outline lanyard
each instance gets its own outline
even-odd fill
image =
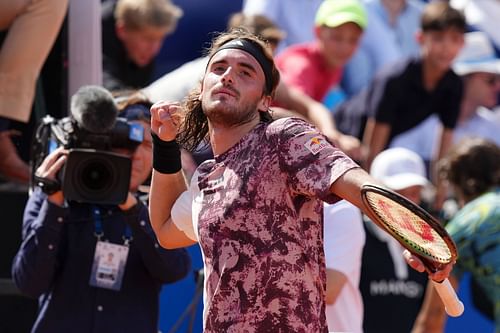
[[[94,223],[94,234],[98,240],[99,241],[101,241],[104,235],[102,220],[102,215],[100,209],[96,206],[92,206],[92,212]],[[131,242],[133,238],[132,235],[132,231],[128,224],[125,223],[125,227],[124,234],[122,238],[124,241],[124,245],[128,246],[130,242]]]

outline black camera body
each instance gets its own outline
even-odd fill
[[[125,118],[116,118],[114,125],[111,130],[104,132],[92,132],[85,129],[72,118],[68,117],[57,120],[47,115],[42,121],[36,133],[38,143],[42,145],[37,153],[32,154],[33,172],[46,156],[56,148],[62,146],[66,148],[69,152],[65,166],[58,172],[58,177],[65,199],[80,202],[106,204],[119,204],[125,202],[129,190],[131,170],[131,159],[126,155],[111,151],[117,148],[121,148],[132,151],[143,141],[144,129],[140,124],[128,122]]]

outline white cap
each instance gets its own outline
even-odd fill
[[[465,33],[465,44],[461,51],[455,60],[453,66],[453,70],[459,75],[465,75],[473,73],[482,72],[497,74],[500,74],[500,60],[496,55],[493,47],[487,35],[484,32],[477,31],[473,32]]]
[[[381,152],[376,156],[371,165],[370,174],[384,185],[393,190],[400,190],[417,185],[424,186],[430,183],[426,177],[426,169],[422,158],[414,152],[405,148],[391,148]]]

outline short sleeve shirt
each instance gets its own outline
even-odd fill
[[[376,75],[369,89],[367,105],[367,112],[369,116],[373,116],[377,122],[391,124],[391,130],[389,141],[397,135],[412,129],[433,114],[437,115],[445,128],[454,129],[456,125],[459,113],[459,109],[462,93],[462,82],[459,76],[450,69],[441,79],[432,91],[427,90],[423,85],[422,76],[422,58],[412,57],[403,60],[383,70]]]
[[[326,64],[316,42],[308,43],[290,46],[277,56],[275,61],[284,82],[291,86],[300,90],[317,101],[322,102],[329,90],[340,82],[343,72],[343,68],[329,68]]]
[[[261,123],[226,152],[198,166],[199,175],[197,181],[200,192],[197,199],[200,208],[195,212],[199,239],[205,266],[205,295],[204,326],[205,332],[327,332],[324,296],[326,275],[323,248],[322,200],[332,203],[340,199],[329,192],[331,184],[349,169],[358,167],[349,157],[332,145],[314,127],[299,119],[287,118],[268,123]]]
[[[500,216],[500,187],[494,190],[486,193],[465,205],[447,225],[446,228],[456,243],[459,256],[457,263],[454,268],[454,273],[460,277],[463,272],[470,272],[495,306],[494,313],[495,313],[496,331],[500,333]]]

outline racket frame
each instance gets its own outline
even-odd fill
[[[369,216],[373,222],[389,233],[405,248],[422,260],[427,271],[433,273],[449,262],[454,262],[458,257],[456,245],[444,227],[430,214],[422,208],[401,195],[391,190],[372,184],[367,184],[362,186],[361,193],[362,201],[370,214]],[[447,262],[438,262],[431,257],[423,254],[410,245],[399,235],[383,222],[383,219],[372,206],[368,198],[368,192],[373,192],[391,199],[416,215],[433,229],[443,240],[448,247],[450,252],[450,260]],[[440,282],[431,280],[433,286],[436,290],[444,304],[446,312],[453,317],[458,317],[464,312],[464,305],[459,299],[454,289],[447,278],[442,281]]]
[[[361,189],[361,196],[364,204],[371,214],[370,218],[380,227],[391,234],[402,246],[421,259],[428,271],[432,273],[440,269],[450,262],[454,262],[458,257],[456,245],[452,238],[438,220],[422,208],[408,199],[397,193],[389,189],[372,184],[364,184]],[[419,251],[406,242],[404,238],[399,235],[383,222],[385,221],[372,206],[368,198],[369,192],[373,192],[390,199],[402,206],[406,209],[413,213],[430,226],[443,240],[448,247],[450,254],[449,260],[441,262],[435,259],[431,256]],[[414,244],[419,245],[412,241]]]

